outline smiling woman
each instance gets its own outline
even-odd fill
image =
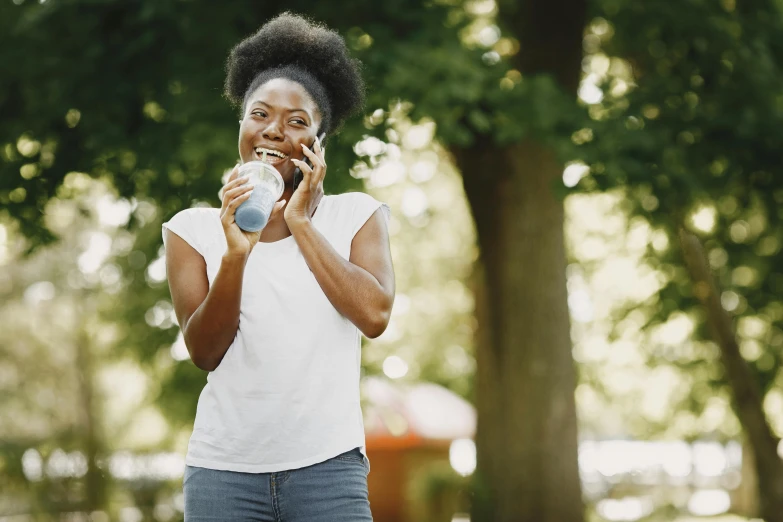
[[[367,491],[368,460],[366,456],[359,393],[361,334],[377,338],[388,326],[395,288],[387,228],[389,208],[362,192],[324,196],[323,183],[327,168],[320,136],[334,134],[345,119],[361,109],[364,91],[357,62],[350,58],[342,38],[329,29],[287,13],[268,22],[232,50],[228,62],[225,96],[240,107],[238,147],[242,163],[262,160],[276,168],[285,187],[265,227],[255,232],[242,231],[235,222],[236,210],[254,190],[235,168],[222,190],[221,209],[192,208],[181,211],[163,226],[167,271],[174,307],[191,360],[210,374],[199,400],[193,433],[188,447],[184,485],[186,521],[208,520],[345,521],[371,520]]]

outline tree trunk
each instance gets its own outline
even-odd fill
[[[712,275],[700,241],[696,236],[685,230],[680,230],[680,243],[688,269],[694,285],[694,292],[706,310],[708,322],[719,347],[726,377],[733,393],[733,406],[752,448],[752,455],[757,470],[761,516],[767,522],[783,522],[783,463],[777,453],[777,448],[780,441],[773,433],[768,423],[763,409],[762,394],[750,369],[740,352],[731,318],[721,305],[719,291]]]
[[[77,373],[80,386],[82,433],[83,450],[87,461],[87,471],[84,478],[85,488],[85,495],[83,509],[88,512],[98,511],[106,508],[106,483],[104,475],[98,466],[98,460],[101,450],[101,442],[96,412],[96,394],[94,386],[95,371],[92,340],[87,330],[87,324],[91,316],[82,308],[82,323],[77,335],[76,354]],[[81,299],[90,299],[89,296]]]
[[[472,518],[474,522],[536,521],[541,522],[575,522],[584,519],[578,470],[577,433],[574,395],[575,373],[572,359],[565,273],[566,263],[563,226],[564,208],[551,189],[562,175],[562,167],[547,149],[532,141],[502,150],[480,141],[469,150],[454,150],[477,227],[481,256],[477,272],[477,315],[479,326],[477,345],[477,463]]]
[[[731,497],[731,513],[748,518],[754,518],[758,517],[760,512],[759,505],[759,499],[758,476],[755,465],[755,459],[752,446],[749,441],[747,436],[744,436],[742,442],[742,460],[740,472],[740,482],[737,488],[730,493]]]
[[[576,378],[572,356],[565,272],[564,205],[553,193],[554,183],[561,183],[563,167],[548,148],[532,139],[508,147],[499,147],[488,137],[480,138],[469,148],[453,149],[477,227],[481,255],[477,270],[476,313],[478,318],[476,396],[478,414],[477,455],[472,516],[473,522],[575,522],[584,520],[578,466],[577,425],[574,394]],[[523,75],[550,74],[563,89],[575,96],[581,76],[582,40],[586,19],[586,0],[499,0],[497,20],[506,35],[520,40],[520,50],[511,62]]]

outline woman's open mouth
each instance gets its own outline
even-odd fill
[[[269,149],[261,147],[257,147],[253,149],[257,160],[264,161],[269,164],[274,165],[278,164],[288,159],[288,155],[284,154],[283,152],[272,149]]]

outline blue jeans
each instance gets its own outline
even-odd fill
[[[183,484],[185,503],[185,522],[218,521],[301,522],[359,522],[372,521],[368,497],[367,478],[369,468],[362,453],[356,448],[324,462],[294,470],[271,473],[243,473],[186,466]]]

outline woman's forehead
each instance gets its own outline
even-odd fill
[[[302,85],[297,82],[283,78],[275,78],[258,87],[254,93],[249,97],[249,105],[259,102],[262,102],[273,107],[293,110],[300,109],[312,113],[316,112],[318,108],[313,99]]]

